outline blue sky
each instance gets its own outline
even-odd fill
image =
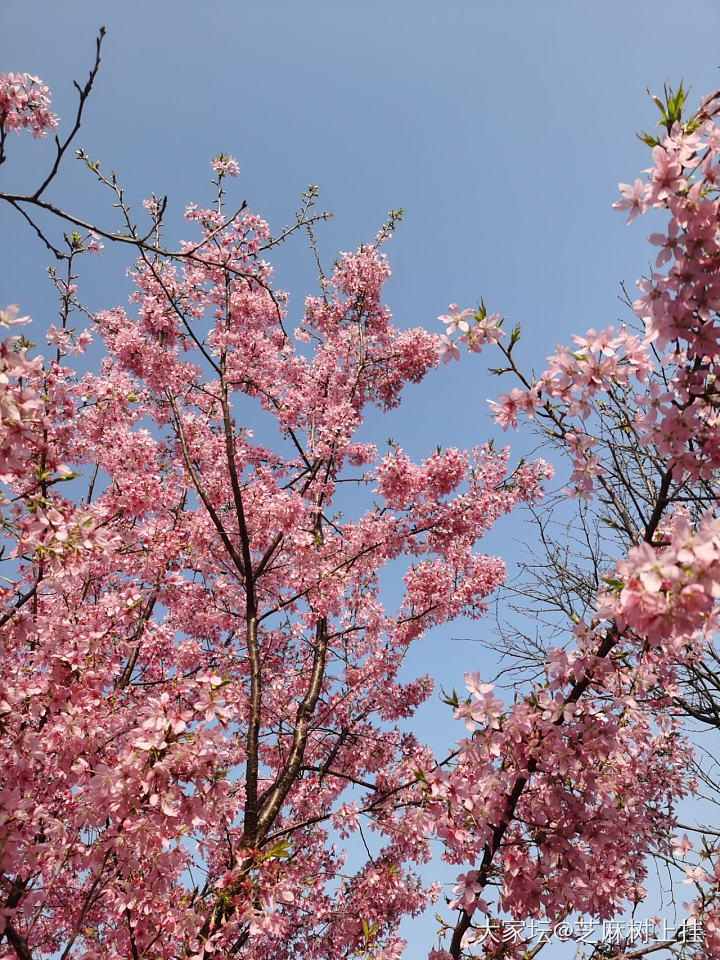
[[[453,301],[472,306],[480,299],[524,327],[519,357],[539,372],[554,345],[591,326],[603,327],[626,315],[618,298],[622,280],[630,286],[649,264],[648,221],[625,228],[623,217],[611,210],[619,181],[631,182],[649,162],[635,131],[652,128],[657,114],[645,91],[684,79],[693,101],[720,84],[720,8],[715,0],[603,0],[304,0],[211,0],[207,2],[2,0],[0,11],[0,71],[31,71],[52,87],[55,111],[68,121],[75,111],[71,79],[85,80],[99,25],[107,25],[103,63],[77,144],[115,171],[141,217],[140,200],[153,191],[170,196],[170,238],[181,239],[184,204],[208,197],[209,158],[222,150],[237,157],[242,173],[233,190],[277,230],[290,220],[307,183],[319,185],[322,205],[336,216],[318,231],[324,262],[372,237],[390,208],[404,207],[405,219],[387,248],[393,273],[386,289],[388,302],[400,326],[421,325],[442,332],[435,318]],[[390,435],[418,458],[440,444],[468,446],[500,435],[489,419],[484,400],[506,387],[486,375],[486,357],[446,366],[409,393],[401,412],[369,426],[381,441]],[[40,324],[52,322],[55,310],[43,249],[11,210],[0,208],[0,304],[16,302]],[[463,669],[486,668],[480,650],[450,639],[459,633],[450,628],[421,652],[414,669],[432,671],[445,686],[461,685]],[[80,215],[112,225],[112,211],[84,168],[71,159],[49,196]],[[103,260],[88,262],[80,292],[94,309],[126,302],[125,256],[107,249]],[[301,238],[277,256],[277,285],[291,292],[290,308],[299,318],[305,294],[315,292],[313,259]],[[26,145],[9,142],[10,160],[0,171],[3,190],[30,189],[51,153],[51,143]],[[488,542],[512,564],[529,530],[517,522]],[[438,728],[437,706],[417,722],[429,734]],[[511,438],[519,456],[534,444],[526,437]]]

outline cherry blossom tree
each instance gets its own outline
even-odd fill
[[[547,442],[567,455],[572,463],[571,490],[579,499],[581,555],[570,559],[540,526],[549,561],[539,567],[543,578],[523,585],[560,633],[572,625],[573,638],[550,650],[538,643],[530,659],[542,663],[547,680],[538,686],[534,711],[526,699],[498,722],[496,706],[476,684],[469,687],[473,699],[460,709],[479,730],[466,747],[468,766],[485,761],[487,781],[470,789],[468,810],[484,804],[492,786],[501,781],[503,818],[490,820],[474,856],[477,867],[459,883],[461,917],[454,929],[450,954],[459,957],[462,943],[482,936],[483,892],[495,876],[503,886],[499,904],[514,917],[541,912],[561,921],[569,909],[601,914],[617,897],[638,902],[645,897],[635,855],[624,865],[614,857],[639,845],[685,861],[686,881],[696,885],[696,899],[687,905],[690,920],[705,925],[702,947],[667,941],[666,947],[685,955],[718,956],[718,833],[700,830],[694,846],[686,835],[651,841],[649,816],[660,812],[649,788],[682,771],[680,717],[683,712],[717,727],[714,634],[717,628],[719,526],[717,518],[717,315],[720,287],[718,231],[719,91],[705,98],[696,113],[683,122],[686,93],[681,86],[655,101],[661,112],[662,137],[641,136],[653,152],[647,179],[621,186],[616,209],[628,211],[628,223],[651,207],[668,213],[667,231],[648,237],[659,250],[655,272],[639,281],[641,296],[631,305],[641,325],[636,332],[624,326],[574,337],[574,347],[558,347],[541,378],[524,375],[512,356],[520,329],[500,349],[504,361],[494,372],[513,375],[519,383],[490,406],[502,428],[515,427],[520,416],[536,420]],[[461,345],[476,351],[487,341],[488,316],[483,306],[458,341],[446,343],[446,359]],[[608,862],[597,856],[596,834],[621,836],[641,795],[644,811]],[[526,713],[523,753],[509,764],[506,734]],[[658,949],[657,941],[635,949],[619,943],[614,955],[640,956]],[[452,771],[436,775],[439,793],[453,788],[461,763]],[[557,738],[564,755],[561,778],[547,756]],[[592,773],[586,791],[579,772],[566,776],[582,755]],[[614,813],[602,794],[608,785],[617,804]],[[600,728],[621,751],[608,763],[614,748],[597,733]],[[622,558],[602,571],[600,556]],[[598,756],[590,762],[589,727]],[[628,793],[616,779],[627,775]],[[681,787],[665,782],[670,795]],[[488,760],[494,740],[496,761]]]
[[[62,319],[46,331],[52,355],[43,361],[18,334],[2,343],[0,384],[4,554],[0,712],[1,958],[204,958],[213,956],[399,959],[404,949],[398,924],[443,895],[427,867],[437,846],[459,873],[433,959],[533,957],[543,946],[517,931],[528,917],[559,933],[574,917],[609,918],[644,901],[648,854],[688,855],[692,842],[676,833],[675,803],[694,787],[676,699],[683,670],[702,668],[713,633],[720,585],[720,522],[714,516],[718,275],[718,94],[683,122],[681,94],[663,104],[666,136],[652,142],[651,178],[623,191],[620,206],[640,214],[650,205],[671,213],[657,273],[644,282],[636,310],[644,329],[591,332],[555,354],[538,382],[521,373],[499,315],[451,304],[444,337],[420,329],[398,330],[380,296],[389,271],[382,247],[398,218],[395,212],[373,241],[339,258],[299,316],[288,294],[275,288],[269,257],[277,244],[300,230],[314,238],[315,191],[308,191],[294,225],[276,236],[258,215],[226,205],[234,158],[213,158],[213,200],[185,209],[190,240],[174,251],[163,243],[164,198],[146,199],[147,229],[135,227],[119,183],[83,152],[78,154],[125,219],[120,231],[86,223],[44,197],[74,139],[99,65],[101,37],[75,122],[34,194],[1,193],[60,262],[53,272]],[[538,501],[551,470],[543,460],[511,466],[508,449],[437,450],[416,463],[396,444],[383,454],[357,434],[370,408],[395,408],[405,385],[419,381],[460,348],[497,350],[519,382],[492,407],[503,427],[534,416],[572,461],[571,486],[583,498],[599,497],[626,540],[583,615],[569,624],[570,642],[546,649],[541,676],[509,700],[471,668],[465,676],[466,695],[446,698],[468,735],[438,757],[402,724],[432,694],[432,678],[399,679],[407,651],[431,628],[461,616],[480,617],[505,574],[502,562],[479,551],[481,537],[503,513]],[[134,253],[132,302],[95,313],[86,331],[70,325],[83,309],[76,285],[78,262],[106,242],[126,244]],[[0,163],[12,132],[54,130],[48,91],[31,75],[0,76]],[[699,891],[687,914],[704,924],[704,943],[676,944],[689,956],[720,956],[717,857],[709,848],[686,872]],[[604,430],[618,410],[642,450],[636,463],[652,479],[646,494],[602,466]],[[381,573],[402,564],[403,595],[393,609],[383,602]],[[93,340],[102,357],[90,373],[75,362]],[[49,214],[74,231],[58,242],[39,214]],[[704,491],[703,511],[685,506],[687,490]],[[10,307],[0,317],[7,328],[26,320]],[[361,856],[344,851],[352,838],[365,850]]]
[[[279,240],[256,214],[225,212],[225,182],[238,171],[234,160],[213,159],[216,194],[212,207],[188,206],[185,218],[197,237],[174,257],[160,250],[162,201],[146,200],[153,241],[137,239],[132,313],[116,307],[96,315],[91,333],[71,328],[68,318],[78,307],[74,263],[108,231],[73,232],[56,275],[63,321],[47,330],[55,357],[31,360],[18,338],[4,344],[3,442],[8,576],[3,589],[2,842],[4,956],[346,955],[364,951],[389,957],[399,953],[398,920],[422,909],[439,891],[422,883],[415,868],[429,858],[430,832],[422,823],[426,786],[418,774],[444,762],[397,725],[431,694],[430,677],[402,683],[396,677],[409,647],[429,628],[463,614],[477,617],[505,572],[501,561],[477,552],[478,541],[500,514],[537,498],[549,468],[541,461],[509,473],[507,451],[448,449],[415,464],[396,446],[384,455],[355,438],[367,408],[397,406],[403,385],[422,379],[438,362],[438,337],[420,330],[397,331],[380,296],[389,269],[380,247],[392,225],[354,254],[343,254],[292,332],[286,294],[273,289],[267,254]],[[11,129],[44,130],[35,103],[47,104],[47,92],[31,77],[2,77]],[[383,608],[379,572],[393,561],[405,562],[404,594],[396,610]],[[364,828],[377,835],[364,862],[346,865],[340,841]],[[105,354],[96,373],[77,374],[71,361],[92,338],[101,338]],[[348,520],[335,511],[341,484],[359,485],[368,495]],[[81,498],[63,497],[61,481],[80,473],[90,480]],[[87,159],[93,172],[124,206],[118,185]],[[313,226],[311,192],[294,229]],[[264,439],[271,418],[278,434]]]

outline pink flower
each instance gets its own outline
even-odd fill
[[[458,883],[453,887],[453,892],[459,895],[457,899],[450,904],[451,908],[461,908],[470,914],[476,909],[480,909],[484,913],[488,913],[488,906],[486,902],[477,895],[483,891],[483,887],[478,881],[478,874],[474,871],[470,871],[466,874],[460,874],[458,877]]]
[[[616,201],[612,204],[613,210],[630,210],[626,223],[628,224],[632,222],[638,214],[642,214],[645,212],[647,205],[646,197],[647,187],[641,179],[637,178],[633,185],[619,183],[618,187],[624,199]]]
[[[684,857],[692,848],[692,844],[689,840],[686,832],[682,837],[676,836],[671,838],[671,842],[673,843],[673,855],[680,857]]]
[[[473,310],[469,308],[460,311],[457,303],[451,303],[448,308],[450,314],[437,317],[446,325],[446,334],[450,335],[459,330],[463,333],[468,334],[470,327],[468,320],[473,316]]]
[[[232,157],[226,157],[223,153],[211,160],[211,166],[214,171],[220,175],[227,175],[233,177],[237,177],[240,172],[239,166],[237,160]]]
[[[665,147],[657,145],[652,151],[654,166],[647,171],[653,175],[648,196],[649,201],[654,204],[665,201],[684,186],[686,182],[682,176],[682,165],[676,158],[675,152],[669,152]]]
[[[104,245],[100,240],[96,232],[91,230],[85,247],[86,251],[94,254],[99,257],[104,249]]]
[[[451,360],[459,360],[460,356],[459,351],[454,343],[446,335],[439,337],[440,347],[439,356],[443,363],[447,363]]]
[[[701,138],[699,132],[688,133],[684,132],[680,124],[676,121],[673,125],[671,134],[665,137],[663,141],[663,146],[682,164],[687,164],[697,153],[701,145]]]
[[[160,206],[157,197],[153,194],[151,197],[143,199],[142,204],[145,209],[152,215],[150,216],[155,216],[159,212]]]
[[[517,425],[517,416],[519,412],[524,412],[529,418],[533,419],[535,410],[541,404],[538,387],[524,392],[514,387],[508,394],[499,395],[497,402],[489,401],[489,405],[495,421],[505,430],[511,425],[514,429]]]
[[[708,882],[711,878],[707,872],[703,870],[700,866],[693,868],[689,866],[686,866],[686,877],[682,882],[686,884]]]
[[[469,350],[479,353],[483,345],[488,344],[497,344],[505,335],[500,326],[500,314],[496,312],[478,320],[476,316],[476,324],[462,337],[462,341],[466,344]]]
[[[622,343],[622,338],[612,336],[613,329],[609,327],[597,334],[594,328],[590,328],[584,337],[573,335],[572,339],[580,348],[588,353],[594,353],[599,352],[605,356],[614,356],[617,347]]]
[[[0,310],[0,327],[7,328],[14,326],[24,325],[30,322],[30,316],[17,317],[19,311],[17,304],[12,304],[7,306],[4,310]]]
[[[465,673],[464,677],[466,689],[472,694],[478,696],[491,692],[494,686],[493,684],[484,683],[480,681],[480,675],[479,671],[474,671],[471,673]]]
[[[34,137],[42,137],[57,126],[58,117],[50,112],[50,94],[48,88],[38,78],[27,73],[17,74],[0,74],[0,125],[7,131],[19,131],[23,129],[30,129]]]

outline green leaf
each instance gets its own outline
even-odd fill
[[[617,593],[624,586],[624,582],[621,580],[610,576],[608,577],[603,577],[604,581],[610,589]]]
[[[441,702],[453,707],[457,708],[459,704],[459,698],[457,693],[454,687],[452,693],[449,697],[447,694],[441,686]]]
[[[282,838],[274,843],[272,847],[268,850],[263,852],[263,857],[267,859],[279,859],[288,858],[291,854],[291,849],[290,844],[287,838]]]
[[[650,97],[660,113],[661,119],[657,122],[657,126],[664,126],[670,132],[674,123],[682,123],[682,110],[688,96],[689,90],[684,89],[682,80],[676,90],[666,84],[664,88],[664,100],[648,91]],[[655,146],[658,141],[648,145]]]
[[[650,98],[654,103],[663,117],[665,116],[665,106],[661,100],[655,94],[649,93]]]

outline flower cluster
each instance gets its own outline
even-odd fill
[[[720,523],[714,514],[715,496],[705,499],[711,510],[693,521],[681,494],[697,482],[714,491],[720,460],[720,338],[718,328],[720,305],[720,93],[715,93],[687,123],[668,120],[666,136],[652,142],[652,166],[633,184],[620,184],[621,199],[613,206],[628,213],[628,223],[651,208],[668,212],[668,228],[647,238],[658,250],[654,272],[638,282],[641,294],[632,307],[644,326],[639,334],[620,326],[573,337],[572,347],[558,346],[541,377],[523,379],[508,349],[501,345],[506,369],[519,375],[523,383],[490,403],[493,415],[502,428],[516,427],[520,417],[541,419],[571,460],[573,492],[590,499],[600,485],[607,504],[615,508],[632,544],[597,595],[590,619],[574,624],[574,643],[548,654],[544,680],[526,697],[506,704],[476,674],[466,677],[469,696],[454,708],[472,736],[462,743],[455,767],[428,776],[427,802],[451,861],[474,866],[458,877],[453,905],[461,911],[448,956],[457,960],[471,941],[474,912],[562,921],[571,911],[605,917],[643,898],[646,856],[657,846],[684,859],[692,849],[687,837],[670,839],[674,805],[692,786],[688,746],[680,735],[677,705],[682,668],[699,663],[717,626],[720,595]],[[634,441],[660,475],[662,494],[655,494],[648,516],[636,534],[606,477],[618,469],[624,445]],[[687,907],[707,931],[698,955],[718,957],[720,880],[709,864],[717,861],[717,851],[708,847],[709,865],[687,863],[685,882],[696,884],[703,898]],[[471,333],[471,314],[453,305],[442,321],[462,342]],[[521,956],[530,943],[521,943],[505,956]],[[501,890],[494,904],[489,895],[496,877]],[[485,946],[484,956],[495,957],[495,946]],[[457,345],[448,341],[445,352],[457,354]]]
[[[467,308],[460,310],[457,304],[453,303],[448,307],[449,313],[438,317],[441,322],[445,324],[446,334],[440,337],[440,356],[444,363],[452,359],[459,359],[458,343],[473,352],[479,353],[485,344],[497,344],[504,336],[502,329],[502,321],[498,313],[488,314],[483,303],[477,311]],[[462,333],[457,342],[449,339],[457,332]]]
[[[220,154],[211,161],[211,169],[221,176],[226,175],[232,177],[236,177],[240,174],[239,164],[235,158]]]
[[[9,73],[0,75],[0,127],[7,132],[30,129],[34,137],[42,137],[57,127],[58,119],[50,110],[50,92],[40,79],[28,73]]]

